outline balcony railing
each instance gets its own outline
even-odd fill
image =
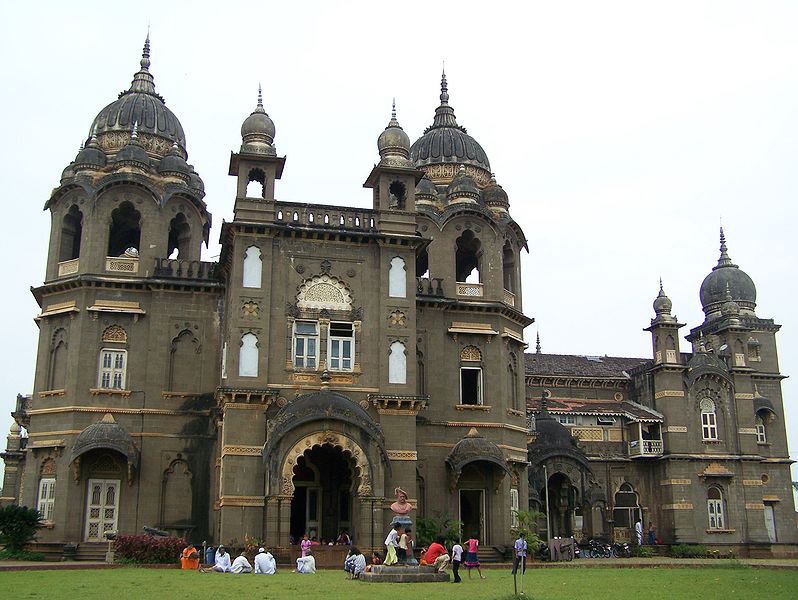
[[[629,443],[629,456],[660,456],[663,452],[663,444],[662,440],[634,440]]]
[[[75,258],[70,260],[64,261],[58,263],[58,277],[64,277],[78,272],[79,268],[79,258]]]
[[[513,307],[515,306],[515,295],[507,289],[503,289],[503,302],[507,305]]]
[[[155,264],[154,276],[164,278],[188,279],[203,280],[212,280],[216,278],[216,268],[218,263],[214,262],[200,261],[193,261],[174,259],[156,258]]]
[[[442,284],[443,278],[423,278],[419,277],[417,280],[417,287],[416,294],[419,296],[434,296],[443,297],[444,295]]]
[[[119,256],[121,257],[106,257],[105,271],[110,272],[134,275],[139,273],[139,259],[137,258]]]
[[[366,209],[345,209],[341,207],[320,205],[294,204],[278,202],[275,207],[275,221],[279,223],[336,229],[359,230],[369,231],[377,229],[377,217],[374,211]]]
[[[484,286],[480,283],[476,283],[456,282],[456,293],[458,297],[476,298],[480,298],[484,296]]]

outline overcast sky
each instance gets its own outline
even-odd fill
[[[798,377],[798,347],[795,266],[798,135],[798,2],[460,2],[346,3],[324,2],[191,3],[139,1],[134,4],[107,2],[19,2],[2,6],[0,49],[4,57],[0,157],[0,180],[3,186],[2,251],[6,257],[0,390],[0,429],[7,431],[17,392],[31,392],[38,331],[33,319],[39,310],[28,288],[42,284],[51,218],[42,208],[64,167],[73,159],[96,114],[131,83],[150,23],[154,82],[185,129],[189,159],[204,180],[214,224],[206,260],[216,256],[221,221],[231,220],[236,181],[226,175],[230,151],[240,148],[240,123],[254,109],[258,84],[263,84],[265,108],[276,124],[276,147],[288,160],[276,193],[278,200],[370,206],[370,192],[361,186],[377,158],[376,139],[389,120],[391,100],[396,97],[399,121],[412,140],[430,125],[438,100],[441,65],[445,59],[451,103],[459,121],[484,148],[499,182],[510,195],[511,213],[527,233],[530,253],[522,257],[525,313],[537,320],[525,333],[532,350],[538,330],[546,353],[650,357],[649,323],[660,276],[685,333],[703,321],[698,293],[701,282],[718,260],[718,227],[722,218],[731,258],[754,279],[758,292],[757,315],[784,325],[778,337],[782,373]],[[789,378],[783,386],[793,458],[798,456],[797,385]]]

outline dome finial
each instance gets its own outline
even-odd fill
[[[440,100],[442,105],[447,104],[449,99],[448,90],[448,86],[445,71],[445,67],[442,71],[441,82],[441,89]]]
[[[713,269],[713,270],[724,267],[737,267],[733,263],[728,254],[725,236],[722,225],[720,228],[720,255],[718,263]]]
[[[147,36],[144,45],[140,62],[140,70],[136,73],[128,91],[137,92],[141,92],[156,95],[153,77],[149,71],[150,64],[150,38],[148,29]]]
[[[265,113],[265,110],[263,106],[262,90],[262,86],[259,82],[258,91],[256,111]]]
[[[138,139],[138,121],[134,121],[134,123],[131,132],[131,142],[139,140]]]
[[[542,353],[541,346],[539,331],[538,330],[536,337],[536,354],[540,354]]]
[[[392,102],[391,119],[387,127],[397,127],[401,128],[397,118],[396,106],[395,97]]]

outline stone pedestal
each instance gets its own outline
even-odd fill
[[[391,583],[418,583],[449,582],[450,578],[448,572],[435,572],[435,568],[431,566],[421,566],[399,565],[386,566],[382,565],[376,565],[371,567],[371,571],[362,573],[359,578],[363,581],[374,583],[384,582]]]

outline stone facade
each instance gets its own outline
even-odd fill
[[[363,184],[374,192],[371,209],[275,201],[275,188],[286,162],[275,149],[275,127],[260,98],[241,128],[242,146],[231,157],[228,173],[237,180],[233,221],[222,225],[219,263],[200,261],[211,227],[201,178],[187,160],[186,139],[179,122],[155,90],[147,43],[131,88],[99,112],[86,142],[47,201],[52,223],[45,283],[32,291],[41,308],[39,345],[33,393],[19,398],[6,448],[3,500],[38,507],[48,523],[39,540],[54,543],[102,541],[105,530],[133,533],[148,525],[199,540],[241,544],[248,535],[284,547],[306,532],[328,540],[347,528],[360,546],[382,545],[397,487],[404,489],[418,517],[445,514],[463,520],[464,535],[477,534],[486,546],[510,544],[513,509],[548,505],[557,533],[629,535],[628,521],[640,513],[655,520],[665,541],[769,542],[763,513],[773,514],[779,542],[795,542],[785,525],[792,508],[773,322],[756,318],[743,281],[730,280],[730,300],[707,296],[708,321],[690,334],[694,354],[679,353],[676,322],[660,300],[651,328],[656,359],[600,359],[524,354],[523,330],[533,320],[523,314],[519,264],[527,239],[510,214],[509,197],[493,178],[486,153],[455,119],[444,74],[433,124],[413,145],[393,114],[378,140],[379,161]],[[705,527],[708,488],[721,492],[722,527]],[[697,419],[712,399],[718,439],[702,440]],[[768,440],[757,440],[761,416]],[[738,340],[748,349],[737,363]]]

